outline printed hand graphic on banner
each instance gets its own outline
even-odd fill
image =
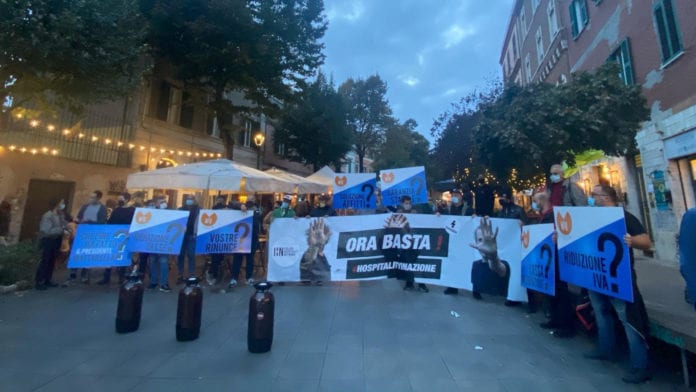
[[[497,237],[499,231],[498,227],[493,231],[492,223],[488,217],[482,217],[479,228],[475,231],[481,235],[476,237],[476,243],[469,244],[471,247],[478,250],[486,261],[494,260],[498,258]]]
[[[497,238],[499,230],[496,226],[494,231],[492,221],[487,217],[483,217],[480,221],[479,227],[475,229],[474,234],[475,242],[469,245],[473,248],[478,250],[481,255],[482,259],[472,262],[471,279],[474,292],[479,293],[507,296],[510,277],[510,267],[508,262],[500,259],[498,255]]]
[[[324,253],[324,248],[331,236],[331,231],[329,226],[325,222],[323,218],[319,218],[310,222],[310,225],[306,232],[307,236],[308,248],[303,255],[300,265],[300,279],[304,281],[331,281],[331,268]]]

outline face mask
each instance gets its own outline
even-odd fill
[[[458,201],[460,201],[458,197],[452,197],[451,200],[453,204],[456,204],[460,202]]]
[[[281,205],[281,208],[288,208],[289,204],[287,202],[283,202]]]
[[[64,203],[61,203],[59,206],[59,208],[60,210],[64,210],[66,206]]]
[[[322,202],[320,202],[319,205],[322,209],[323,208],[326,206],[326,203]]]
[[[536,211],[539,211],[540,209],[537,203],[536,202],[532,202],[531,208]]]
[[[596,201],[595,201],[594,197],[588,197],[587,202],[589,207],[590,206],[595,206]]]
[[[412,205],[410,203],[407,203],[403,204],[403,209],[407,211],[410,211],[412,209]]]
[[[561,176],[557,174],[551,174],[549,178],[553,183],[557,183],[561,181]]]
[[[162,209],[166,209],[167,207],[167,203],[163,202],[164,203],[160,203],[159,208]]]
[[[192,206],[194,203],[195,202],[191,199],[187,199],[185,202],[186,205],[188,206]]]
[[[118,205],[120,206],[124,206],[125,204],[125,200],[118,200]]]

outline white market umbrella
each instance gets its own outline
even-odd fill
[[[266,173],[295,184],[296,188],[294,193],[312,193],[310,194],[327,193],[330,189],[326,184],[310,180],[301,176],[285,171],[276,168],[272,168],[265,171]]]
[[[207,191],[212,190],[239,192],[279,192],[290,193],[294,191],[295,184],[247,166],[242,165],[226,159],[218,159],[164,168],[131,174],[127,177],[127,189],[147,189],[151,188],[170,189],[199,189]]]
[[[320,170],[305,178],[308,180],[324,184],[328,186],[332,186],[333,182],[334,182],[336,173],[328,166],[323,166]]]

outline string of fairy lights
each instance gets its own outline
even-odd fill
[[[125,141],[110,137],[106,137],[82,131],[74,131],[68,128],[58,130],[55,125],[48,123],[43,125],[41,121],[37,119],[27,119],[29,127],[37,129],[40,127],[45,126],[46,131],[54,135],[58,134],[69,141],[70,139],[85,142],[87,141],[96,144],[102,144],[108,147],[113,147],[136,151],[166,154],[167,152],[172,156],[187,157],[218,158],[223,157],[221,153],[175,149],[168,147],[137,144],[130,141]],[[12,143],[6,143],[0,146],[12,152],[24,153],[33,155],[42,154],[56,156],[60,155],[60,150],[46,146],[29,146]],[[18,114],[13,117],[19,120],[25,119],[22,114]]]

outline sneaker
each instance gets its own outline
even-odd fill
[[[111,282],[110,281],[103,279],[97,282],[98,285],[107,285]]]
[[[423,292],[428,293],[429,291],[428,287],[424,284],[423,285],[422,283],[418,285],[418,291],[419,291]]]
[[[504,306],[511,307],[516,307],[521,305],[522,303],[519,301],[505,300],[504,305]]]
[[[45,285],[46,287],[53,288],[58,287],[59,285],[53,282],[46,282]]]
[[[633,368],[627,372],[622,378],[623,381],[627,383],[636,384],[642,383],[651,379],[651,372],[647,369],[641,369]]]
[[[152,290],[157,289],[158,285],[159,284],[156,284],[152,283],[154,284],[149,284],[148,287],[148,289]]]
[[[253,278],[249,278],[248,280],[247,278],[246,284],[250,286],[253,286],[255,282]]]
[[[82,283],[86,284],[90,284],[90,278],[88,277],[82,277],[81,280]]]
[[[36,290],[39,291],[43,291],[47,290],[47,286],[44,284],[36,284],[35,287]]]
[[[408,282],[404,285],[403,290],[409,291],[414,290],[414,286],[412,282]]]
[[[70,278],[61,284],[61,287],[69,287],[73,285],[74,283],[74,278]]]
[[[160,293],[161,292],[170,292],[172,291],[169,285],[167,284],[163,285],[159,288]]]
[[[301,284],[307,286],[311,285],[311,281],[307,280],[303,281],[302,280]]]
[[[445,295],[458,295],[458,289],[456,288],[449,287],[445,289],[444,292]]]
[[[482,300],[482,296],[479,292],[475,291],[473,291],[472,294],[473,298],[477,300]]]
[[[321,281],[316,281],[315,284],[317,286],[322,286],[323,284],[323,282]]]
[[[228,288],[233,288],[237,286],[238,284],[237,280],[235,279],[231,279],[228,285]]]

